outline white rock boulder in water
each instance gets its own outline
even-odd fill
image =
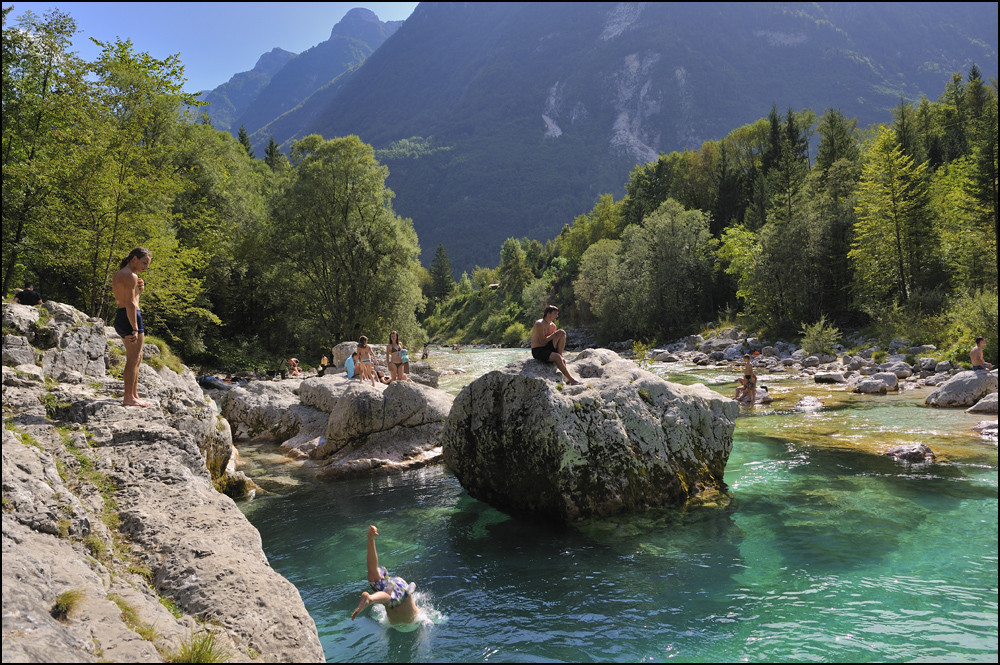
[[[998,393],[994,392],[987,395],[975,403],[973,406],[966,409],[966,412],[973,413],[998,414]]]
[[[317,476],[323,480],[414,468],[440,460],[440,438],[454,398],[445,392],[413,382],[396,381],[386,386],[355,380],[346,381],[346,385],[312,379],[304,382],[300,392],[304,402],[329,413],[324,443],[314,450],[310,456],[325,461],[325,467]]]
[[[998,388],[998,377],[997,370],[989,371],[970,371],[961,372],[952,377],[948,382],[940,386],[925,399],[925,405],[940,407],[968,407],[974,405],[987,394],[997,392]]]
[[[716,496],[726,488],[722,478],[732,446],[734,425],[739,409],[737,403],[701,385],[686,386],[670,383],[605,349],[584,350],[568,366],[585,385],[564,387],[554,366],[533,360],[522,360],[486,374],[464,388],[454,402],[442,440],[444,459],[469,494],[502,510],[569,521],[635,511],[658,505],[683,505],[694,497]]]

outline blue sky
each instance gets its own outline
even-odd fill
[[[353,7],[370,8],[382,21],[405,20],[419,3],[413,2],[386,2],[364,3],[318,2],[2,2],[3,8],[14,7],[8,26],[16,24],[18,15],[29,9],[40,16],[54,8],[69,13],[76,21],[79,31],[74,40],[74,51],[87,60],[93,60],[100,51],[88,38],[93,37],[100,40],[131,39],[136,50],[146,52],[160,60],[178,52],[184,66],[188,92],[212,89],[225,82],[234,74],[252,69],[260,55],[276,47],[298,54],[328,39],[333,26]]]

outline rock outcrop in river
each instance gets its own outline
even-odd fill
[[[528,359],[486,374],[468,385],[456,398],[442,439],[444,460],[470,495],[508,512],[541,516],[568,522],[595,516],[605,516],[663,505],[682,505],[693,499],[715,497],[724,492],[723,474],[732,446],[737,403],[700,385],[686,386],[669,383],[606,349],[583,350],[569,365],[585,385],[563,386],[554,366]]]
[[[147,408],[121,406],[122,383],[107,371],[120,371],[123,355],[118,337],[106,335],[104,323],[65,305],[49,302],[37,308],[3,303],[3,390],[3,658],[5,662],[158,662],[211,633],[219,651],[235,659],[267,662],[324,661],[315,625],[294,586],[273,570],[264,555],[259,534],[218,486],[238,487],[249,481],[233,470],[233,451],[228,423],[218,417],[215,404],[203,394],[190,370],[173,371],[159,358],[157,346],[147,345],[140,371],[140,394],[153,405]]]
[[[323,467],[316,477],[328,479],[402,471],[441,461],[440,437],[453,400],[452,396],[440,390],[414,382],[394,382],[388,385],[367,383],[340,373],[299,380],[257,382],[228,391],[223,398],[223,413],[232,424],[237,439],[269,439],[279,442],[283,451],[291,457],[311,458]]]

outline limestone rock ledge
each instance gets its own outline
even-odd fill
[[[388,385],[367,383],[338,373],[298,381],[292,380],[257,382],[228,391],[222,404],[223,414],[232,424],[236,439],[259,439],[276,441],[287,455],[294,458],[309,458],[318,468],[316,478],[324,480],[391,473],[417,468],[441,461],[440,437],[454,398],[441,390],[415,382],[394,382]]]
[[[114,341],[106,339],[103,322],[54,302],[35,308],[4,303],[2,486],[3,661],[8,662],[160,662],[207,630],[230,660],[266,662],[320,662],[325,660],[316,628],[294,586],[268,566],[258,533],[232,501],[213,486],[233,460],[229,427],[198,388],[192,373],[141,365],[140,393],[153,407],[121,407],[121,382],[106,373],[115,360]],[[61,595],[70,592],[77,598],[66,615],[53,611]]]
[[[569,364],[572,372],[583,379],[584,386],[562,386],[553,366],[530,360],[519,361],[487,374],[468,385],[455,400],[442,439],[444,460],[470,495],[508,512],[534,515],[566,522],[641,510],[654,506],[684,505],[693,499],[727,494],[723,476],[732,445],[735,420],[740,410],[737,403],[703,386],[684,386],[667,382],[607,349],[584,350]]]

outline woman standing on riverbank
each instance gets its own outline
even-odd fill
[[[408,361],[403,359],[406,349],[404,349],[399,339],[398,332],[394,330],[390,332],[389,341],[386,347],[386,362],[389,373],[390,380],[410,381],[404,370]]]

